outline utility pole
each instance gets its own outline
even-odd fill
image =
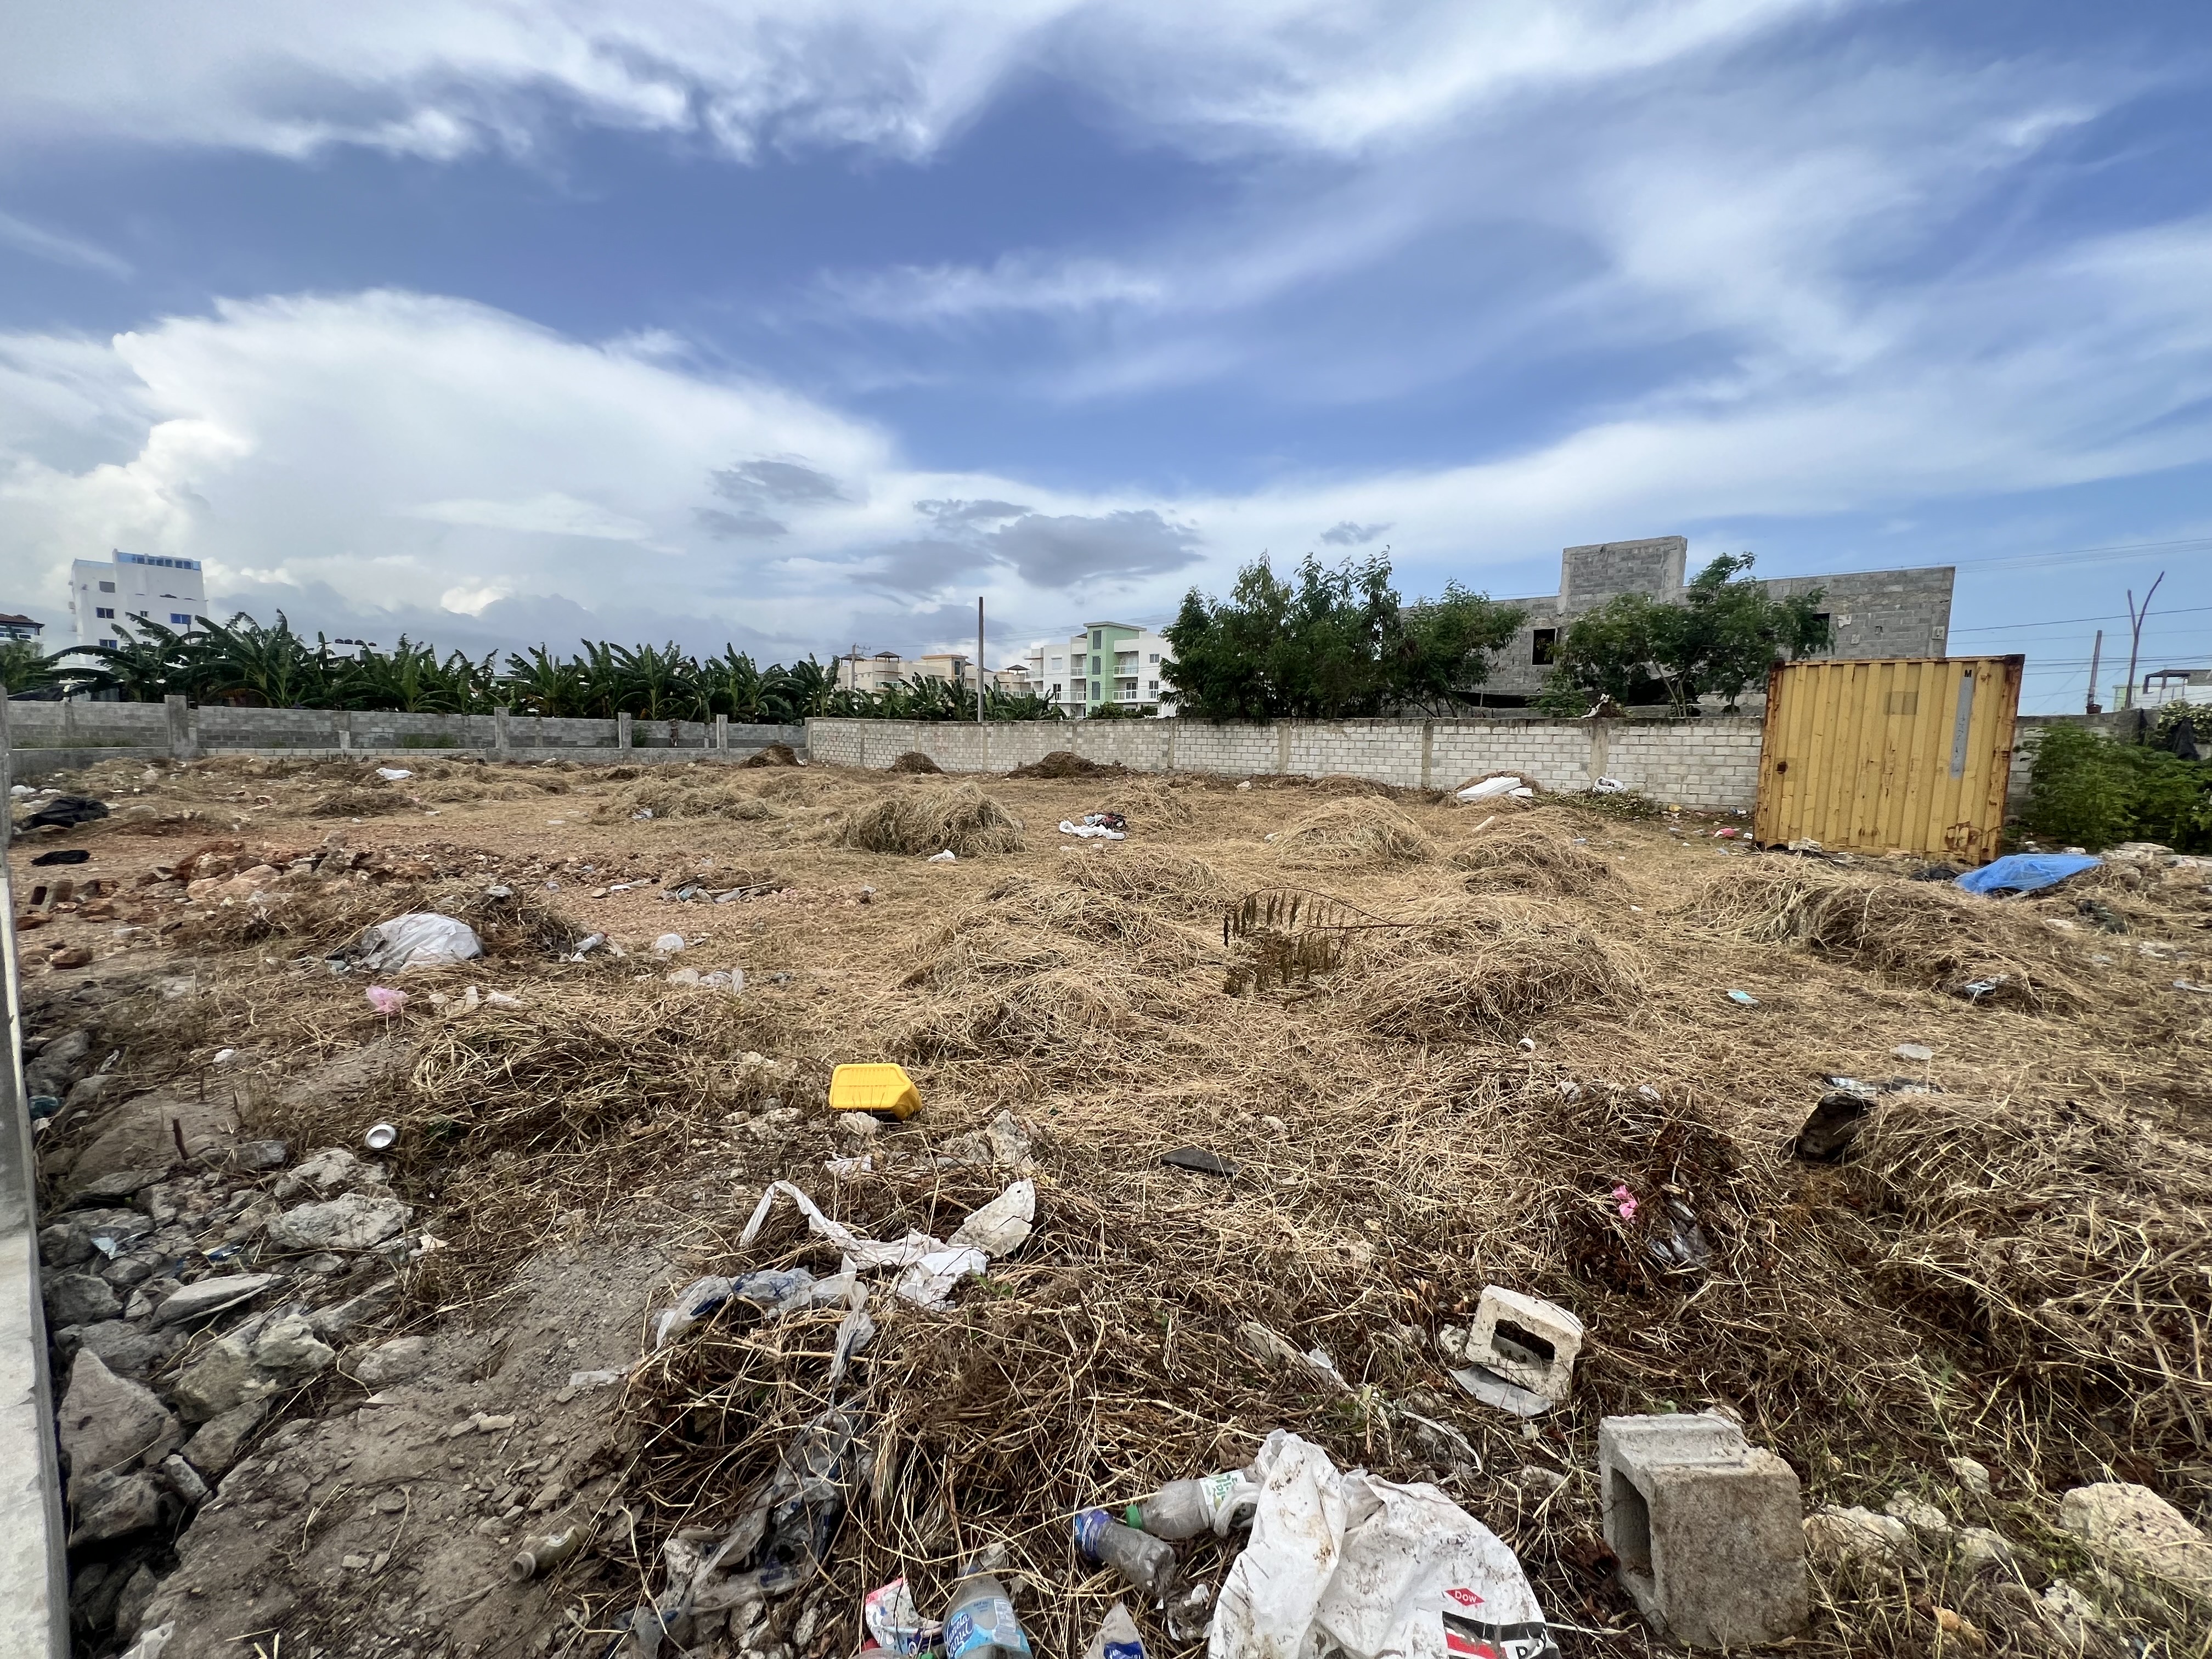
[[[2090,667],[2085,714],[2092,716],[2099,714],[2102,711],[2097,698],[2103,631],[2100,628],[2096,633]]]
[[[2131,710],[2135,708],[2136,682],[2139,655],[2140,635],[2153,599],[2165,574],[2162,570],[2151,586],[2139,611],[2133,599],[2132,589],[2127,590],[2128,610],[2131,625],[2131,639],[2125,707]]]
[[[985,721],[984,667],[985,632],[984,628],[984,598],[979,594],[977,604],[976,690],[976,716],[979,725]]]

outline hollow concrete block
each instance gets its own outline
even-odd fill
[[[1799,1481],[1788,1463],[1768,1450],[1750,1446],[1735,1424],[1711,1413],[1604,1418],[1600,1427],[1599,1463],[1604,1534],[1619,1561],[1619,1577],[1647,1620],[1667,1638],[1688,1647],[1735,1647],[1778,1641],[1804,1630],[1809,1615]]]
[[[1583,1326],[1571,1313],[1549,1302],[1492,1285],[1483,1291],[1466,1341],[1465,1358],[1515,1384],[1540,1395],[1555,1405],[1565,1401],[1571,1389],[1572,1369],[1583,1338]]]

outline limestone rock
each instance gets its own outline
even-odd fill
[[[109,1320],[76,1328],[65,1343],[58,1333],[55,1346],[65,1358],[81,1352],[96,1354],[110,1370],[121,1376],[142,1378],[168,1360],[185,1340],[181,1332],[152,1332],[128,1321]]]
[[[234,1335],[213,1342],[175,1378],[171,1393],[181,1414],[189,1421],[205,1421],[276,1391],[276,1384],[255,1364],[250,1350]]]
[[[126,1474],[96,1474],[70,1482],[70,1498],[76,1522],[68,1541],[72,1548],[124,1536],[156,1526],[161,1518],[161,1489],[151,1475],[141,1470]]]
[[[2081,1538],[2091,1552],[2118,1569],[2156,1579],[2197,1595],[2212,1597],[2212,1540],[2157,1494],[2141,1486],[2112,1481],[2077,1488],[2063,1495],[2058,1525]]]
[[[112,1073],[96,1073],[82,1079],[73,1085],[64,1100],[64,1109],[68,1110],[91,1110],[96,1109],[117,1081]]]
[[[266,1401],[257,1398],[223,1412],[204,1423],[182,1448],[182,1455],[206,1477],[219,1478],[234,1464],[246,1440],[263,1420],[269,1408]]]
[[[146,1609],[158,1589],[160,1581],[143,1563],[132,1571],[115,1602],[114,1627],[118,1638],[127,1642],[134,1639],[139,1632]]]
[[[393,1339],[350,1358],[347,1370],[363,1387],[374,1390],[410,1380],[422,1371],[428,1361],[428,1345],[426,1338],[417,1335]]]
[[[280,1249],[305,1251],[367,1249],[399,1233],[412,1214],[410,1207],[397,1199],[369,1197],[360,1194],[348,1194],[329,1201],[304,1203],[278,1217],[268,1228],[268,1242]]]
[[[342,1340],[352,1332],[386,1315],[398,1301],[398,1285],[396,1278],[384,1280],[348,1300],[313,1312],[308,1317],[316,1334],[326,1340]]]
[[[58,1414],[58,1440],[74,1479],[128,1465],[177,1429],[177,1421],[149,1389],[111,1370],[97,1352],[81,1349],[72,1364],[70,1382]]]
[[[64,1272],[47,1278],[43,1289],[48,1325],[53,1328],[89,1324],[116,1318],[123,1306],[113,1288],[100,1278],[90,1273]]]
[[[118,1170],[87,1182],[77,1188],[76,1197],[79,1201],[128,1200],[140,1191],[161,1181],[166,1172],[165,1168]]]
[[[295,1376],[311,1375],[327,1368],[336,1358],[335,1350],[317,1338],[307,1318],[294,1314],[272,1322],[255,1339],[251,1353],[256,1364]]]
[[[1992,1490],[1990,1472],[1984,1465],[1973,1458],[1961,1455],[1947,1459],[1948,1466],[1965,1490],[1976,1496],[1988,1496]]]
[[[1987,1528],[1969,1527],[1960,1529],[1957,1535],[1958,1560],[1967,1571],[1976,1573],[2009,1574],[2016,1569],[2016,1554],[2011,1544],[2001,1534]]]
[[[280,1280],[274,1273],[214,1276],[180,1287],[158,1304],[152,1315],[152,1322],[157,1327],[179,1324],[246,1301]]]
[[[1808,1553],[1816,1561],[1831,1566],[1849,1560],[1869,1560],[1886,1565],[1904,1561],[1914,1553],[1913,1535],[1905,1522],[1888,1515],[1877,1515],[1863,1507],[1823,1506],[1805,1518],[1803,1524]]]
[[[1901,1492],[1893,1496],[1885,1507],[1886,1514],[1904,1522],[1916,1533],[1938,1538],[1947,1535],[1952,1531],[1952,1522],[1942,1510],[1906,1492]]]
[[[381,1188],[387,1171],[384,1165],[365,1162],[347,1149],[330,1146],[311,1153],[277,1182],[272,1190],[276,1198],[288,1202],[301,1198],[326,1199],[364,1187]]]
[[[74,1193],[90,1182],[120,1170],[170,1167],[177,1159],[176,1135],[181,1133],[188,1158],[223,1149],[235,1131],[235,1120],[228,1108],[219,1100],[201,1101],[161,1093],[143,1095],[110,1109],[104,1131],[79,1153],[70,1168],[69,1186]]]

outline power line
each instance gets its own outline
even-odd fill
[[[2129,619],[2123,614],[2009,624],[1987,625],[1972,628],[1948,629],[1954,634],[2003,631],[2044,627],[2056,628]],[[2162,617],[2212,611],[2212,605],[2195,607],[2171,608],[2155,614]]]

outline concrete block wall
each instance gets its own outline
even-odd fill
[[[1582,790],[1608,775],[1662,801],[1723,810],[1755,805],[1761,731],[1759,719],[1741,716],[1654,722],[1533,720],[1218,723],[1188,719],[971,724],[828,719],[808,723],[808,752],[824,763],[883,769],[908,750],[925,753],[946,772],[1005,772],[1059,749],[1141,771],[1195,771],[1234,777],[1260,775],[1350,775],[1401,787],[1446,788],[1498,771],[1517,770],[1549,791]]]
[[[2055,726],[2068,725],[2086,728],[2116,742],[2136,742],[2145,719],[2142,711],[2124,710],[2094,715],[2021,715],[2016,719],[2014,746],[2008,781],[2008,812],[2017,813],[2025,809],[2030,791],[2034,756],[2044,733]]]

